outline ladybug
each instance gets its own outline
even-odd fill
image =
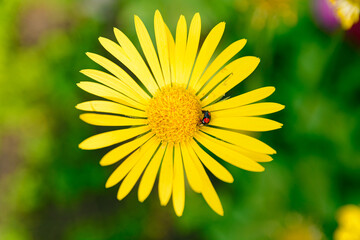
[[[211,119],[211,115],[209,111],[202,111],[203,115],[204,115],[201,121],[201,122],[203,125],[207,125],[210,121]]]

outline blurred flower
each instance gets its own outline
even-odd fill
[[[328,0],[314,0],[314,6],[313,4],[314,10],[314,15],[315,19],[322,29],[332,32],[338,29],[340,25],[340,20],[334,10],[334,7],[332,3]],[[358,21],[352,25],[350,29],[347,29],[346,34],[347,39],[359,46],[360,42],[360,21]]]
[[[349,29],[359,20],[360,8],[360,0],[329,0],[332,4],[337,15],[340,20],[341,24],[344,29]]]
[[[259,30],[268,27],[276,28],[279,24],[283,24],[287,26],[291,27],[297,24],[298,19],[297,12],[297,1],[291,0],[237,0],[236,3],[237,8],[242,12],[247,12],[252,11],[253,15],[251,21],[251,27]]]
[[[119,44],[104,38],[99,39],[104,48],[126,66],[140,81],[144,88],[124,70],[109,60],[96,54],[88,53],[90,58],[114,75],[96,70],[85,70],[81,72],[100,83],[81,82],[77,85],[87,92],[111,101],[100,100],[85,102],[76,106],[79,110],[98,112],[81,114],[80,118],[89,124],[103,126],[121,126],[121,129],[98,134],[83,141],[78,147],[85,149],[97,149],[123,143],[105,155],[100,162],[102,166],[113,164],[124,158],[125,159],[109,178],[105,187],[111,187],[123,180],[116,197],[120,200],[127,196],[143,173],[138,190],[138,199],[142,202],[147,198],[152,189],[159,170],[159,195],[161,205],[166,205],[172,194],[175,212],[179,217],[183,213],[185,198],[184,168],[190,186],[196,193],[201,193],[211,208],[219,215],[223,215],[223,208],[203,165],[218,178],[226,182],[233,182],[233,176],[210,155],[209,151],[231,164],[246,170],[260,172],[265,169],[257,162],[265,162],[273,160],[269,155],[277,152],[262,142],[238,131],[268,131],[280,128],[283,124],[257,116],[280,111],[285,106],[275,103],[253,103],[265,98],[274,92],[274,87],[264,87],[223,101],[219,101],[226,93],[250,75],[261,61],[257,57],[248,56],[237,59],[223,67],[227,62],[243,48],[246,43],[244,39],[235,42],[228,47],[208,66],[210,60],[224,32],[225,23],[221,22],[213,28],[205,40],[197,57],[200,35],[201,23],[200,14],[193,15],[188,34],[185,17],[181,16],[178,22],[175,41],[159,12],[156,10],[154,22],[157,54],[147,30],[140,18],[135,15],[135,27],[141,46],[149,67],[129,39],[119,29],[114,29],[115,35]]]
[[[347,35],[351,41],[359,47],[360,45],[360,21],[359,21],[355,24],[354,24],[352,28],[347,31]]]
[[[286,219],[286,224],[284,228],[278,234],[275,239],[280,240],[319,240],[323,238],[323,234],[322,233],[315,224],[314,224],[310,221],[305,219],[302,215],[295,213],[296,214],[292,213],[293,214],[288,215]]]
[[[356,240],[360,239],[360,207],[355,205],[347,205],[342,207],[338,210],[337,217],[338,227],[334,234],[334,239],[337,240]]]
[[[24,10],[21,15],[19,26],[19,35],[21,44],[27,46],[31,46],[36,44],[44,37],[51,33],[56,31],[60,29],[65,29],[69,27],[70,23],[67,18],[65,10],[58,6],[54,6],[50,4],[42,4],[38,5],[31,5]]]
[[[315,18],[320,25],[325,28],[325,30],[331,31],[336,29],[339,25],[339,21],[333,10],[333,7],[329,1],[330,0],[315,0],[314,3],[314,12]]]
[[[80,11],[85,15],[92,18],[102,21],[111,19],[115,13],[113,10],[116,9],[116,4],[118,3],[117,1],[109,0],[81,0],[77,2],[79,10]]]

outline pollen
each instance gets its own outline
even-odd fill
[[[193,91],[185,88],[185,87],[173,85],[174,86],[167,86],[158,91],[150,101],[147,110],[148,120],[148,124],[159,139],[165,142],[177,143],[189,141],[194,135],[196,131],[198,131],[201,121],[202,114],[200,101]]]

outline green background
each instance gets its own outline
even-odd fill
[[[331,239],[337,224],[335,219],[337,209],[344,204],[360,204],[360,59],[359,42],[351,40],[348,35],[339,29],[331,33],[324,31],[315,20],[317,15],[309,1],[247,1],[243,0],[205,1],[173,1],[87,0],[29,1],[0,1],[0,240],[47,239],[91,240],[106,239],[239,239],[243,240],[282,239]],[[108,150],[80,151],[77,146],[84,138],[105,130],[80,122],[75,104],[96,98],[76,87],[77,82],[88,79],[78,71],[85,68],[101,68],[86,57],[85,52],[90,51],[109,57],[96,38],[101,36],[116,40],[111,30],[115,26],[122,30],[138,46],[133,20],[134,13],[140,16],[153,36],[153,14],[158,8],[173,33],[180,14],[184,14],[188,23],[195,12],[200,12],[202,20],[202,42],[211,28],[221,21],[227,22],[225,32],[216,54],[237,39],[248,38],[247,46],[236,56],[253,55],[261,57],[261,63],[254,73],[230,94],[235,95],[263,86],[275,86],[277,90],[268,100],[286,104],[285,110],[268,116],[285,124],[282,129],[262,134],[260,138],[278,151],[273,162],[263,164],[267,170],[263,173],[251,173],[225,164],[235,178],[233,185],[211,178],[222,202],[225,213],[223,217],[216,215],[207,205],[202,197],[187,188],[184,215],[180,218],[176,217],[171,204],[161,208],[156,190],[143,204],[138,202],[135,189],[121,203],[116,198],[117,187],[105,190],[104,183],[116,166],[102,167],[97,163]],[[289,21],[278,4],[287,4],[295,22]],[[266,7],[263,2],[272,3]]]

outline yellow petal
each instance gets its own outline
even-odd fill
[[[252,116],[256,116],[268,114],[280,111],[280,110],[284,109],[285,106],[277,103],[267,102],[263,102],[265,103],[257,103],[239,107],[230,109],[222,110],[217,111],[212,113],[213,118],[231,117]]]
[[[147,167],[141,180],[140,183],[138,191],[138,198],[140,202],[143,202],[149,195],[150,194],[155,182],[157,174],[159,170],[161,162],[163,158],[166,148],[166,143],[162,143],[162,144],[159,149],[156,153],[153,158],[150,162],[148,167]]]
[[[224,146],[222,141],[218,140],[207,135],[203,133],[198,133],[195,135],[195,139],[212,152],[220,158],[229,163],[235,166],[249,171],[260,172],[264,171],[264,168],[259,164],[253,160],[243,155]]]
[[[232,129],[247,131],[257,131],[261,132],[265,131],[269,131],[281,128],[284,125],[282,124],[272,120],[258,117],[235,117],[221,118],[217,118],[213,117],[209,125]]]
[[[158,89],[158,86],[150,71],[140,54],[132,43],[127,37],[127,36],[118,29],[114,27],[114,33],[117,40],[127,55],[131,58],[131,62],[133,66],[133,69],[130,69],[139,79],[150,92],[153,96],[155,94]]]
[[[147,101],[146,101],[138,94],[132,89],[119,79],[101,71],[90,69],[85,69],[80,71],[80,72],[89,77],[109,87],[138,102],[143,105],[145,105]]]
[[[167,85],[171,84],[170,65],[169,49],[168,44],[165,24],[159,11],[157,9],[155,13],[154,24],[154,28],[157,47],[159,57],[161,65],[162,72],[164,77],[165,85]]]
[[[246,78],[255,70],[258,65],[260,61],[260,59],[256,57],[248,56],[239,59],[238,64],[237,62],[238,67],[237,71],[230,77],[225,80],[219,85],[204,99],[202,101],[203,106],[209,105],[209,104],[222,97],[223,95],[234,87],[241,82]]]
[[[139,160],[124,179],[120,186],[117,196],[118,200],[121,200],[128,195],[128,194],[132,189],[141,175],[151,159],[154,154],[158,148],[160,144],[160,140],[156,138],[152,138],[149,142],[149,148],[147,149],[142,150],[142,148],[140,148],[141,154],[140,152]]]
[[[189,154],[188,149],[187,147],[188,143],[182,143],[180,144],[186,175],[187,178],[190,186],[195,192],[200,193],[202,188],[203,183],[202,182],[199,174],[193,160]]]
[[[107,70],[115,76],[120,79],[122,78],[124,70],[114,63],[106,58],[94,53],[87,52],[86,55],[92,60]]]
[[[80,119],[89,124],[99,126],[130,126],[143,125],[147,124],[148,120],[146,119],[132,118],[119,116],[102,114],[90,113],[80,114]]]
[[[103,37],[99,37],[98,39],[101,45],[111,54],[119,60],[125,64],[126,63],[130,63],[128,64],[132,65],[130,60],[132,59],[126,54],[126,53],[122,47],[118,44],[109,39]]]
[[[275,91],[275,87],[263,87],[237,96],[232,98],[215,103],[208,106],[205,108],[209,111],[215,111],[223,109],[227,109],[234,108],[248,104],[261,100],[269,96]]]
[[[139,160],[140,159],[139,157],[140,151],[136,151],[133,153],[120,164],[110,176],[107,181],[105,185],[106,188],[109,188],[114,186],[120,182],[129,172]]]
[[[247,41],[246,39],[242,39],[235,42],[230,45],[218,55],[215,59],[206,70],[197,83],[194,88],[197,93],[213,75],[225,64],[242,49],[245,45]]]
[[[89,150],[102,148],[110,146],[119,143],[137,136],[142,134],[150,130],[151,129],[147,126],[143,126],[139,127],[133,127],[125,129],[121,129],[102,133],[89,137],[79,144],[79,148],[86,150]]]
[[[153,147],[156,142],[155,143],[155,138],[152,138],[123,161],[110,176],[107,181],[105,186],[108,188],[113,186],[120,182],[142,158],[146,152],[147,152]]]
[[[261,141],[257,139],[238,132],[234,132],[234,131],[215,128],[204,126],[200,128],[202,129],[200,130],[211,135],[217,138],[228,142],[252,151],[268,154],[275,154],[276,152],[275,150],[266,144]]]
[[[159,196],[161,205],[163,206],[167,205],[168,201],[170,200],[173,184],[173,144],[169,143],[167,147],[166,152],[163,159],[160,172],[159,181]]]
[[[195,64],[193,72],[189,82],[189,86],[194,87],[201,76],[206,67],[218,44],[219,43],[224,31],[225,27],[225,22],[220,22],[222,23],[217,24],[210,32],[204,41],[204,42],[201,48]]]
[[[231,149],[241,154],[242,155],[247,157],[257,162],[267,162],[272,161],[272,157],[268,155],[251,151],[245,149],[236,145],[230,144],[225,142],[219,141],[218,144],[219,144],[226,148]]]
[[[227,143],[226,147],[230,148],[236,151],[237,151],[243,155],[244,155],[247,157],[252,159],[257,162],[269,162],[273,160],[274,159],[270,156],[266,154],[250,151],[246,149],[240,147],[236,145],[228,145]]]
[[[188,145],[186,146],[191,157],[198,171],[201,178],[202,184],[203,182],[201,192],[205,200],[212,209],[218,214],[222,216],[223,216],[224,212],[219,198],[211,182],[202,165],[191,146]]]
[[[201,99],[209,93],[217,86],[223,82],[226,82],[223,80],[231,74],[235,74],[240,69],[243,64],[243,60],[244,59],[240,58],[233,61],[225,67],[222,69],[212,78],[210,80],[199,92],[197,96]]]
[[[150,132],[146,134],[133,140],[121,145],[110,151],[106,154],[103,157],[100,162],[100,165],[105,166],[113,164],[120,160],[138,148],[142,145],[154,135],[152,132]]]
[[[263,154],[252,152],[243,152],[244,155],[248,157],[253,159],[258,162],[270,162],[274,159],[270,156],[265,154]]]
[[[248,151],[246,152],[242,152],[242,154],[256,161],[257,162],[270,162],[274,159],[270,156],[265,154],[257,153]]]
[[[175,68],[175,44],[174,39],[168,27],[165,25],[166,32],[168,45],[169,56],[170,64],[171,82],[175,82],[176,75]]]
[[[123,64],[127,68],[132,72],[136,71],[136,69],[131,59],[125,52],[122,47],[121,47],[116,43],[108,39],[101,37],[100,36],[99,41],[103,47]],[[145,92],[143,88],[139,86],[137,82],[125,71],[120,67],[113,73],[116,73],[116,75],[120,81],[122,81],[132,89],[139,95],[144,99],[146,100],[150,99],[150,96]],[[97,62],[102,61],[101,58],[100,58],[95,55],[93,60]],[[139,74],[135,73],[136,77]],[[103,63],[106,64],[106,62]]]
[[[186,45],[187,37],[187,26],[185,18],[183,15],[181,15],[177,25],[176,33],[175,46],[175,74],[176,72],[175,82],[182,84],[185,82],[184,79],[184,61]]]
[[[122,81],[135,90],[145,99],[149,99],[149,96],[139,87],[141,86],[137,86],[136,87],[137,83],[131,84],[132,81],[134,81],[124,70],[117,65],[111,61],[97,54],[87,52],[86,55],[92,60],[107,70],[119,79],[122,79],[118,81]],[[103,38],[100,38],[100,39],[102,43]]]
[[[218,162],[209,155],[193,140],[189,143],[193,149],[198,157],[201,161],[209,170],[215,176],[219,179],[225,182],[232,183],[234,180],[230,172],[225,168]]]
[[[135,15],[134,17],[136,30],[138,38],[144,54],[150,67],[152,72],[154,75],[159,87],[161,87],[165,86],[164,78],[163,77],[159,62],[158,57],[154,48],[154,46],[147,30],[144,24],[139,17]]]
[[[85,81],[77,84],[78,87],[87,92],[94,95],[110,100],[115,101],[124,105],[143,110],[145,109],[145,106],[138,103],[124,95],[110,88],[98,83]]]
[[[181,216],[183,212],[185,203],[185,190],[184,175],[183,164],[180,147],[179,144],[175,144],[174,147],[174,174],[173,195],[173,204],[175,212],[177,216]]]
[[[89,101],[81,103],[76,106],[77,109],[85,111],[89,111],[100,112],[118,114],[135,117],[140,117],[144,118],[147,117],[145,111],[138,110],[121,104],[109,101],[99,100],[95,100],[93,101]]]
[[[193,18],[190,25],[189,32],[186,49],[185,51],[184,66],[184,72],[183,77],[184,83],[188,84],[189,79],[194,63],[196,57],[199,44],[200,37],[201,31],[201,21],[200,14],[196,13]]]

